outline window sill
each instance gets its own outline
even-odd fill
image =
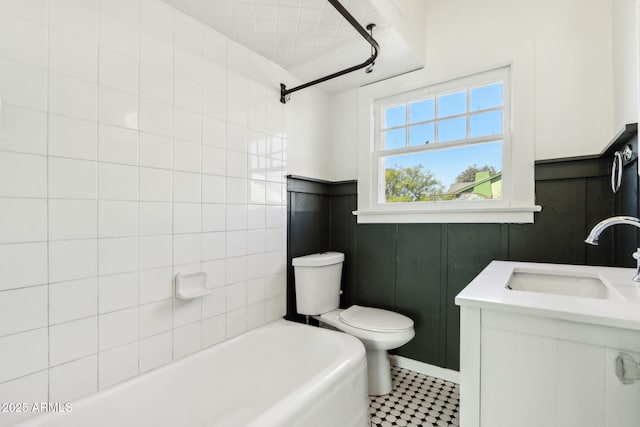
[[[497,207],[493,208],[489,207],[478,208],[454,209],[440,208],[436,209],[406,210],[394,210],[390,209],[362,211],[353,211],[353,214],[357,216],[357,223],[533,223],[534,218],[533,214],[542,210],[541,206],[535,205],[526,207]]]

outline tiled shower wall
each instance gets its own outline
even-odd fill
[[[283,169],[286,162],[286,137],[283,111],[278,92],[283,69],[157,0],[0,0],[0,402],[66,402],[161,366],[284,315],[285,218]],[[176,273],[207,269],[211,295],[186,302],[173,298],[172,280]],[[13,416],[0,413],[0,426],[15,420]]]

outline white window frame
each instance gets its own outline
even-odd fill
[[[437,74],[426,69],[420,70],[360,88],[359,93],[359,161],[358,184],[358,210],[354,213],[359,223],[516,223],[533,223],[533,213],[542,209],[534,204],[534,94],[533,52],[525,49],[513,52],[512,60],[495,63],[482,69],[473,69],[454,78],[442,75],[440,79],[428,79],[427,74]],[[434,88],[438,92],[467,86],[469,82],[490,80],[497,75],[503,76],[505,94],[502,165],[503,182],[502,199],[469,201],[461,200],[397,203],[385,203],[380,196],[384,182],[378,179],[382,173],[380,151],[380,103],[397,99],[402,102],[420,97],[419,93],[433,93]],[[456,142],[432,144],[439,147],[463,146]],[[413,152],[410,146],[403,150]]]
[[[508,168],[504,160],[507,156],[510,134],[510,128],[504,124],[510,123],[510,111],[509,70],[507,66],[498,69],[434,85],[409,92],[374,101],[374,149],[372,160],[378,164],[372,166],[372,180],[378,183],[378,204],[391,204],[396,208],[400,207],[404,209],[429,209],[428,204],[440,204],[449,209],[458,205],[471,203],[488,207],[497,206],[502,199],[469,202],[460,200],[415,202],[384,202],[385,194],[385,183],[383,178],[385,173],[385,167],[383,159],[387,156],[419,153],[468,146],[478,143],[497,141],[502,141],[502,160],[501,169],[504,182],[511,178],[503,172]],[[433,120],[436,136],[438,132],[437,122],[446,119],[465,116],[468,131],[470,126],[470,115],[477,113],[469,110],[470,100],[467,96],[467,108],[463,114],[447,117],[437,117],[437,96],[446,93],[453,93],[490,84],[498,82],[503,83],[503,96],[504,104],[499,108],[503,114],[503,130],[501,134],[484,136],[475,138],[466,138],[444,142],[435,142],[427,145],[411,146],[386,150],[382,147],[383,143],[382,138],[383,130],[382,125],[383,111],[384,107],[406,104],[434,97],[435,102],[436,116]],[[407,131],[406,138],[409,138],[409,125],[408,121],[405,125]]]

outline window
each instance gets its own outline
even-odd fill
[[[381,181],[379,203],[408,203],[441,201],[502,199],[502,157],[503,142],[509,135],[503,124],[509,107],[505,103],[505,81],[488,75],[486,80],[472,85],[460,87],[461,82],[457,82],[454,90],[438,86],[418,91],[399,104],[395,98],[381,100],[376,103],[375,114],[379,116],[380,127],[376,132],[376,142],[379,146],[381,173],[377,176]]]
[[[533,222],[533,212],[541,210],[533,202],[533,136],[524,134],[514,143],[514,128],[518,125],[524,130],[533,123],[533,114],[512,117],[512,103],[521,106],[521,111],[531,111],[526,100],[534,100],[530,75],[517,75],[515,86],[524,99],[516,100],[512,85],[511,65],[415,88],[415,84],[425,72],[419,71],[362,88],[360,92],[361,135],[368,136],[368,140],[361,139],[358,191],[358,222]]]

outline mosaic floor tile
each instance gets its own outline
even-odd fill
[[[417,427],[440,427],[459,426],[459,385],[454,383],[397,367],[392,367],[393,390],[390,394],[382,396],[369,396],[370,404],[369,411],[371,422],[371,427],[389,427],[394,426]]]

